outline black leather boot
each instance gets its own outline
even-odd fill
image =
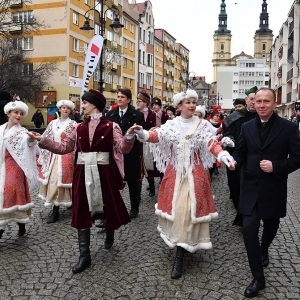
[[[182,271],[184,255],[186,251],[185,249],[179,246],[177,246],[177,249],[175,258],[173,268],[171,274],[171,278],[173,279],[177,279],[181,277],[182,275]]]
[[[54,205],[50,216],[47,221],[47,223],[54,223],[58,221],[59,217],[59,206],[56,206]]]
[[[113,246],[114,240],[114,230],[105,228],[106,235],[105,244],[104,242],[105,249],[109,249]]]
[[[1,239],[4,232],[4,230],[2,228],[0,231],[0,239]]]
[[[89,250],[90,244],[90,229],[87,229],[82,231],[78,229],[78,234],[79,248],[80,252],[79,261],[73,266],[72,271],[74,273],[79,273],[83,271],[91,265],[90,248]]]
[[[155,185],[154,178],[147,178],[149,185],[149,196],[151,197],[155,196]]]
[[[18,236],[24,236],[26,232],[25,224],[23,223],[17,223],[19,227]]]

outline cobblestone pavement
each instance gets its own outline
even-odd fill
[[[91,244],[92,266],[83,273],[72,275],[71,268],[79,256],[76,230],[70,227],[71,210],[61,210],[60,220],[54,224],[46,224],[49,212],[40,200],[35,200],[34,218],[27,228],[25,237],[17,237],[17,225],[12,223],[7,228],[0,242],[0,299],[24,300],[29,299],[80,299],[84,300],[109,299],[218,299],[226,300],[235,299],[244,299],[243,292],[252,279],[248,265],[240,228],[231,226],[234,215],[233,205],[228,198],[225,170],[222,168],[219,175],[213,177],[213,187],[219,218],[211,223],[211,238],[214,250],[207,251],[201,250],[193,254],[186,254],[184,261],[184,273],[180,280],[171,280],[170,275],[175,251],[166,246],[156,231],[157,219],[154,213],[155,198],[150,198],[145,189],[147,181],[144,181],[142,201],[139,217],[117,231],[114,246],[109,250],[103,249],[104,235],[97,227],[91,230]],[[265,270],[267,288],[259,294],[259,299],[300,299],[300,243],[299,239],[300,229],[300,214],[299,193],[300,171],[296,171],[289,177],[288,200],[288,216],[282,220],[278,235],[270,249],[270,266]],[[127,190],[123,196],[128,206]]]

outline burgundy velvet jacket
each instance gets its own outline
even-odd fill
[[[106,225],[108,229],[116,229],[123,225],[127,224],[130,220],[128,213],[122,198],[120,192],[124,187],[123,179],[117,166],[114,156],[114,146],[120,153],[126,153],[130,151],[135,139],[129,140],[122,136],[122,132],[119,126],[110,121],[103,115],[95,130],[92,140],[90,142],[89,127],[89,120],[79,124],[74,130],[74,134],[71,134],[69,138],[64,139],[61,143],[54,142],[46,138],[40,146],[58,154],[64,154],[73,150],[76,142],[75,163],[77,160],[78,152],[109,152],[110,161],[110,165],[97,165],[101,182],[101,190],[104,207],[104,214],[100,214],[91,216],[88,203],[85,186],[85,165],[81,164],[75,164],[75,168],[72,189],[72,198],[73,202],[72,209],[72,221],[71,226],[80,229],[90,228],[94,219],[106,219]]]

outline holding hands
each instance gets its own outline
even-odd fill
[[[32,131],[27,131],[29,132],[26,132],[32,140],[35,140],[40,141],[42,137],[42,135],[36,132]]]

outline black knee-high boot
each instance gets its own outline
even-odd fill
[[[173,268],[171,274],[171,278],[173,279],[177,279],[181,277],[182,275],[182,271],[184,255],[186,251],[185,249],[179,246],[177,246],[176,256],[175,256]]]
[[[90,248],[90,230],[89,228],[87,229],[82,231],[78,229],[78,234],[79,248],[80,252],[79,261],[73,266],[72,271],[74,273],[79,273],[86,269],[86,268],[90,267],[91,263],[90,251],[89,246]]]
[[[105,227],[106,236],[105,243],[104,242],[105,249],[109,249],[113,246],[114,240],[114,230],[110,229],[108,229]]]
[[[24,235],[26,232],[25,224],[23,223],[17,223],[19,227],[18,234],[20,236],[24,236]]]
[[[149,196],[151,197],[155,196],[155,185],[154,178],[147,178],[149,185]]]
[[[54,223],[58,221],[59,217],[59,206],[56,206],[54,205],[50,216],[48,220],[47,219],[47,223]]]

